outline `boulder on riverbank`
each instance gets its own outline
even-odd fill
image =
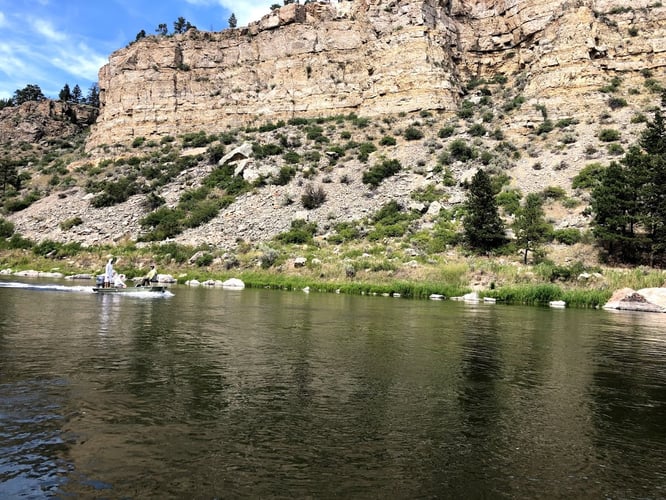
[[[604,309],[608,309],[649,312],[657,312],[662,313],[666,312],[666,288],[647,288],[636,291],[630,288],[624,288],[614,292],[609,301],[604,305]]]

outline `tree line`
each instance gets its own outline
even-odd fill
[[[666,125],[660,110],[656,110],[652,121],[648,122],[637,143],[631,146],[621,160],[611,162],[609,166],[594,172],[589,186],[591,190],[591,204],[587,211],[592,217],[592,231],[603,260],[612,264],[648,265],[654,267],[666,267]],[[469,182],[463,225],[463,240],[470,249],[479,253],[491,253],[505,249],[509,241],[506,236],[507,228],[499,214],[496,190],[493,186],[491,177],[483,170],[479,170]],[[514,242],[523,254],[525,264],[530,251],[539,258],[543,257],[542,244],[552,237],[553,226],[546,222],[543,207],[544,196],[534,193],[528,195],[516,213],[511,228],[516,236]]]
[[[78,104],[84,104],[99,108],[99,88],[97,83],[93,83],[84,97],[81,89],[77,83],[72,89],[66,83],[59,93],[58,99],[62,101]],[[15,90],[13,97],[5,99],[0,99],[0,109],[14,106],[18,106],[26,102],[35,101],[41,101],[47,99],[39,85],[33,84],[27,84],[24,88]]]

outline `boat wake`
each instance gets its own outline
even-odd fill
[[[18,282],[0,282],[0,288],[7,288],[24,289],[42,291],[58,291],[84,293],[93,293],[93,290],[91,286],[71,286],[51,284],[38,284]]]
[[[0,288],[8,288],[29,290],[82,293],[91,294],[96,293],[93,286],[70,286],[54,284],[39,284],[19,282],[4,282],[0,281]],[[127,289],[120,293],[113,293],[114,296],[119,295],[133,297],[147,298],[166,297],[174,297],[173,293],[167,290],[157,293],[154,291],[143,290],[140,288],[135,289]]]

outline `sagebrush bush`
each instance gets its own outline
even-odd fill
[[[398,173],[402,167],[399,161],[397,159],[387,160],[375,165],[363,173],[362,180],[363,184],[369,184],[374,187],[378,186],[383,180]]]
[[[309,209],[314,209],[320,207],[325,202],[326,198],[326,194],[322,186],[319,186],[315,188],[312,184],[308,184],[305,188],[303,195],[301,197],[301,201],[304,208]]]

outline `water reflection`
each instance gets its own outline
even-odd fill
[[[66,459],[68,448],[67,437],[61,432],[66,420],[63,414],[63,393],[67,390],[65,382],[59,379],[50,380],[27,380],[14,383],[8,382],[0,384],[0,491],[4,498],[24,497],[35,498],[44,498],[55,493],[63,482],[63,478],[70,469],[70,465]]]
[[[662,458],[666,452],[662,422],[666,416],[666,357],[658,318],[636,320],[599,311],[552,311],[545,309],[246,290],[239,292],[179,288],[169,301],[110,296],[51,294],[36,312],[30,292],[0,290],[0,399],[2,406],[3,456],[0,487],[87,497],[233,497],[416,498],[663,497]],[[22,410],[19,395],[30,393]],[[39,483],[21,482],[31,474]]]

